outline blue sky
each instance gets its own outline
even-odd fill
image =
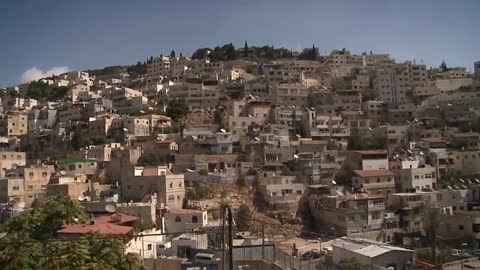
[[[380,53],[391,53],[397,60],[423,60],[425,64],[438,66],[444,58],[448,65],[459,65],[471,67],[473,62],[480,59],[480,45],[479,23],[480,1],[472,0],[401,0],[337,0],[333,1],[311,0],[183,0],[168,1],[158,0],[93,0],[75,1],[53,0],[1,0],[0,5],[0,87],[8,86],[19,82],[24,72],[36,67],[38,72],[44,72],[55,67],[66,67],[73,69],[99,68],[110,65],[135,63],[148,57],[168,53],[172,49],[190,55],[196,48],[213,46],[231,42],[240,47],[246,39],[250,45],[264,45],[285,46],[295,49],[316,45],[323,53],[334,48],[347,48],[353,52],[372,51]]]

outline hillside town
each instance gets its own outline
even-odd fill
[[[269,46],[251,46],[246,42],[236,47],[231,43],[211,48],[200,48],[189,57],[173,50],[165,55],[153,56],[132,65],[68,72],[5,88],[0,91],[0,265],[22,261],[10,259],[10,249],[23,241],[37,242],[52,254],[48,246],[66,243],[77,245],[86,239],[118,239],[127,262],[140,261],[139,269],[230,269],[461,269],[480,269],[480,92],[480,62],[472,58],[473,68],[450,66],[440,59],[438,66],[429,67],[419,59],[399,61],[387,53],[353,52],[343,47],[324,54],[316,45],[299,51]],[[16,265],[1,269],[31,269]]]

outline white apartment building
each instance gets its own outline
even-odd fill
[[[389,162],[390,169],[395,175],[395,180],[397,191],[402,192],[409,192],[413,190],[417,191],[427,190],[431,190],[436,189],[436,182],[437,177],[436,172],[436,168],[429,165],[423,164],[418,160],[396,160]]]

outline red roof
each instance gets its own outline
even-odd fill
[[[124,214],[114,214],[112,215],[107,215],[99,216],[95,218],[95,222],[100,224],[101,223],[105,224],[106,223],[122,224],[131,222],[136,221],[141,219],[135,216],[132,216]],[[114,215],[118,218],[120,218],[119,221],[115,222],[112,222],[112,216]]]
[[[394,176],[394,173],[389,170],[354,170],[354,173],[359,176],[363,178],[368,177],[372,177],[389,176]]]
[[[93,224],[78,224],[66,225],[61,229],[56,232],[62,234],[86,234],[94,232],[102,234],[111,235],[125,235],[129,233],[133,228],[133,227],[118,225],[110,223],[97,223]]]
[[[358,153],[362,155],[380,155],[387,154],[387,150],[377,149],[379,150],[355,150],[352,152]]]

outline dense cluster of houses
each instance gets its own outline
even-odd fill
[[[413,260],[411,250],[387,245],[393,243],[409,247],[428,232],[427,212],[436,209],[443,215],[437,234],[443,238],[470,238],[472,247],[479,247],[480,240],[480,62],[475,62],[473,73],[462,67],[429,68],[414,61],[398,63],[387,54],[362,53],[354,54],[342,48],[313,60],[288,59],[260,60],[241,52],[245,57],[229,61],[159,56],[148,61],[144,74],[132,74],[123,69],[111,74],[77,71],[39,80],[49,89],[66,89],[65,96],[32,99],[32,84],[24,84],[5,89],[1,95],[0,138],[0,200],[4,216],[21,211],[50,196],[65,195],[84,204],[92,219],[90,223],[65,226],[56,233],[63,238],[77,237],[93,231],[105,234],[126,235],[138,224],[151,225],[139,234],[149,235],[128,242],[128,249],[149,259],[163,256],[194,257],[190,250],[209,250],[207,235],[199,232],[219,225],[205,210],[186,209],[186,190],[200,182],[235,184],[240,178],[252,186],[256,196],[256,206],[263,211],[282,211],[312,222],[305,229],[340,238],[331,245],[335,263],[345,254],[372,252],[376,256],[390,255],[378,259],[375,265],[403,267],[400,261]],[[172,120],[168,107],[172,100],[182,100],[190,110],[186,118]],[[178,265],[195,265],[181,260]],[[398,259],[392,262],[391,251]]]

